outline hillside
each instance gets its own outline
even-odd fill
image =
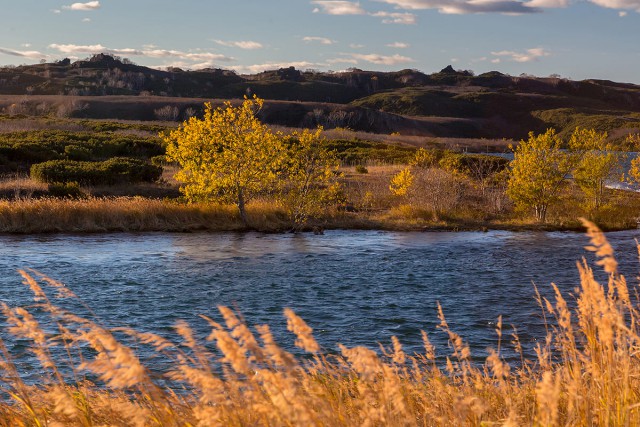
[[[587,126],[611,132],[615,137],[640,130],[640,86],[601,80],[574,81],[558,78],[514,77],[495,72],[475,76],[469,71],[456,71],[450,66],[437,73],[428,75],[415,70],[403,70],[396,72],[374,72],[355,69],[337,73],[327,73],[289,68],[242,76],[228,70],[212,69],[189,71],[177,69],[158,70],[136,65],[101,53],[87,60],[72,62],[67,59],[52,63],[0,68],[0,108],[5,114],[50,115],[69,117],[147,120],[181,120],[200,111],[204,100],[236,99],[246,95],[255,94],[269,101],[262,118],[272,124],[296,127],[312,127],[323,124],[326,128],[345,127],[361,131],[435,137],[479,138],[524,138],[529,131],[539,132],[553,126],[560,132],[569,132],[577,126]]]

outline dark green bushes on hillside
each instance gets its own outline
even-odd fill
[[[130,135],[120,135],[108,133],[94,133],[48,130],[44,131],[14,132],[0,135],[0,154],[9,160],[26,166],[51,160],[102,161],[114,157],[132,157],[145,159],[164,154],[164,148],[161,142],[156,138],[147,138]]]
[[[103,162],[94,162],[63,160],[54,160],[32,165],[30,172],[30,177],[40,182],[51,183],[63,183],[76,182],[86,185],[109,185],[140,182],[153,182],[159,179],[162,173],[162,168],[149,164],[137,159],[127,158],[113,158]]]
[[[351,140],[340,139],[327,141],[326,146],[327,150],[334,150],[342,163],[348,165],[355,165],[364,163],[368,161],[375,161],[392,164],[406,163],[415,156],[416,147],[405,147],[397,145],[374,142],[359,140]]]

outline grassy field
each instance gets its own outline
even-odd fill
[[[51,426],[132,425],[139,426],[164,425],[239,426],[243,425],[390,426],[518,426],[525,425],[548,426],[628,426],[640,424],[640,362],[638,358],[640,335],[637,293],[618,272],[612,248],[594,224],[585,222],[600,268],[608,274],[608,283],[598,283],[591,268],[583,262],[578,263],[580,281],[572,298],[576,298],[575,310],[569,310],[566,298],[555,288],[554,298],[537,298],[548,327],[547,337],[540,337],[535,358],[524,357],[517,333],[506,337],[499,318],[495,330],[495,343],[484,363],[473,360],[464,338],[451,329],[440,306],[438,332],[448,335],[449,348],[434,348],[428,338],[434,331],[422,332],[424,352],[408,355],[395,337],[377,352],[365,347],[340,347],[340,354],[326,354],[314,339],[313,330],[291,310],[284,309],[287,326],[303,356],[297,357],[277,345],[267,324],[249,329],[240,314],[219,306],[224,325],[210,320],[211,334],[202,342],[184,321],[174,325],[180,340],[173,342],[160,335],[123,328],[110,330],[90,319],[80,317],[56,307],[57,299],[76,299],[71,289],[34,271],[21,272],[26,286],[34,293],[35,307],[1,307],[7,319],[5,331],[26,343],[42,368],[42,380],[35,385],[26,383],[3,343],[0,364],[3,368],[0,410],[0,425]],[[143,363],[139,357],[141,351],[154,353],[156,363],[162,362],[169,370],[161,374]],[[508,348],[521,354],[521,363],[507,364],[500,355]],[[48,331],[38,322],[47,315],[59,330]],[[65,362],[56,359],[53,354],[68,354]]]

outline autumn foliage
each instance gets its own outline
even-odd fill
[[[334,172],[338,165],[335,155],[324,148],[321,127],[314,133],[307,130],[291,135],[289,144],[285,143],[285,135],[272,132],[256,115],[265,101],[255,96],[251,99],[245,98],[240,106],[235,107],[229,102],[225,102],[224,107],[213,108],[211,104],[205,104],[204,119],[192,117],[163,139],[167,144],[167,160],[178,163],[181,169],[174,178],[183,183],[181,190],[188,202],[213,200],[234,203],[245,226],[249,223],[245,205],[255,197],[267,195],[279,198],[287,209],[295,229],[303,227],[309,218],[318,214],[331,198],[326,194],[336,190]]]
[[[167,143],[167,159],[178,163],[182,169],[176,174],[176,179],[184,183],[181,189],[188,201],[199,201],[211,199],[235,203],[244,222],[247,224],[246,203],[263,191],[271,187],[276,176],[276,172],[283,160],[283,149],[282,138],[274,133],[256,117],[256,111],[264,105],[261,99],[244,99],[241,106],[235,107],[229,102],[224,103],[224,108],[213,108],[210,103],[205,104],[205,112],[203,120],[193,116],[176,130],[172,131],[165,139]]]

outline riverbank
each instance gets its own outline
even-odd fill
[[[292,224],[285,211],[272,203],[258,202],[251,205],[248,211],[249,227],[243,224],[234,206],[209,203],[187,204],[175,201],[132,197],[94,198],[79,199],[29,198],[0,202],[0,233],[32,234],[45,233],[151,232],[238,231],[285,232],[292,230]],[[582,231],[583,227],[577,219],[565,219],[545,224],[539,224],[527,219],[507,218],[498,218],[486,220],[467,218],[428,219],[413,215],[402,216],[390,211],[350,211],[336,209],[327,212],[326,216],[310,223],[306,230],[320,232],[325,229],[408,231],[477,231],[498,230],[521,231]],[[604,230],[620,230],[638,228],[633,217],[619,217],[598,221]]]

